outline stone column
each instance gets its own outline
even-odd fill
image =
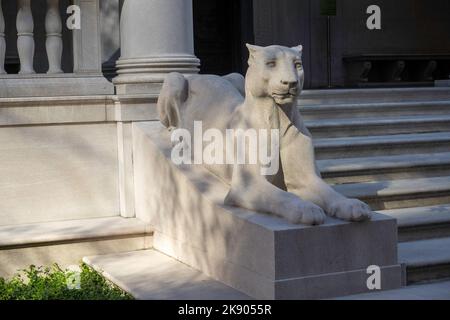
[[[119,76],[114,79],[118,94],[155,93],[159,92],[163,78],[167,73],[175,71],[187,74],[198,73],[199,60],[194,56],[193,35],[192,0],[124,0],[121,16],[121,57],[117,64]]]
[[[118,75],[113,81],[116,87],[117,94],[114,111],[110,116],[118,123],[119,169],[120,203],[122,217],[135,217],[134,188],[133,149],[132,130],[134,121],[157,120],[156,102],[165,75],[171,72],[180,72],[184,74],[190,74],[197,73],[200,61],[194,56],[193,35],[192,0],[124,0],[121,15],[121,57],[117,63]]]

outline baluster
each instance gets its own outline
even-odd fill
[[[35,49],[34,36],[34,23],[32,14],[31,9],[30,0],[18,0],[18,8],[19,8],[17,16],[16,23],[18,34],[17,46],[20,62],[20,69],[19,74],[31,74],[35,73],[33,66],[33,62]]]
[[[0,74],[4,74],[6,73],[4,68],[5,62],[6,47],[5,34],[5,22],[3,13],[1,0],[0,1]]]
[[[63,50],[62,31],[62,21],[60,16],[59,7],[59,0],[47,0],[47,12],[45,21],[46,33],[47,38],[46,41],[46,47],[49,65],[49,69],[47,73],[51,74],[62,73],[61,64],[62,54]]]

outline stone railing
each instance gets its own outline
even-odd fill
[[[35,51],[34,28],[34,21],[31,8],[31,0],[17,0],[17,5],[18,9],[16,22],[17,34],[17,47],[20,64],[20,69],[19,74],[34,74],[35,72],[33,65]],[[62,73],[61,62],[63,49],[62,32],[62,19],[59,10],[59,0],[47,0],[47,10],[45,18],[46,46],[49,67],[47,73],[52,74]],[[6,51],[5,28],[5,21],[0,2],[0,73],[6,73],[4,68]]]
[[[99,0],[75,0],[71,1],[63,0],[17,0],[3,3],[3,9],[0,1],[0,98],[18,97],[110,94],[114,92],[113,87],[102,75],[101,64],[101,53],[99,15]],[[69,6],[76,9],[79,13],[79,23],[72,28],[65,20],[64,13]],[[17,29],[17,43],[9,43],[15,41],[15,33]],[[20,64],[17,68],[17,59]]]

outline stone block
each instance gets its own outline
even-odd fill
[[[301,225],[293,225],[277,217],[222,205],[229,188],[203,168],[198,166],[175,166],[170,159],[171,147],[169,133],[157,122],[143,122],[133,124],[133,142],[135,171],[136,213],[138,218],[150,222],[154,229],[154,248],[173,257],[238,290],[258,299],[318,299],[367,292],[367,268],[373,264],[381,268],[381,289],[391,289],[401,287],[401,268],[397,260],[397,229],[396,220],[376,213],[372,221],[361,223],[350,223],[329,218],[324,225],[312,227]]]
[[[117,128],[116,123],[101,123],[97,124],[87,124],[4,127],[0,128],[0,225],[6,225],[101,217],[116,216],[120,214],[119,202]]]

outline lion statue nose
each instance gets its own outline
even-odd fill
[[[281,80],[281,83],[284,85],[288,86],[290,88],[296,87],[298,84],[298,80],[290,81]]]

